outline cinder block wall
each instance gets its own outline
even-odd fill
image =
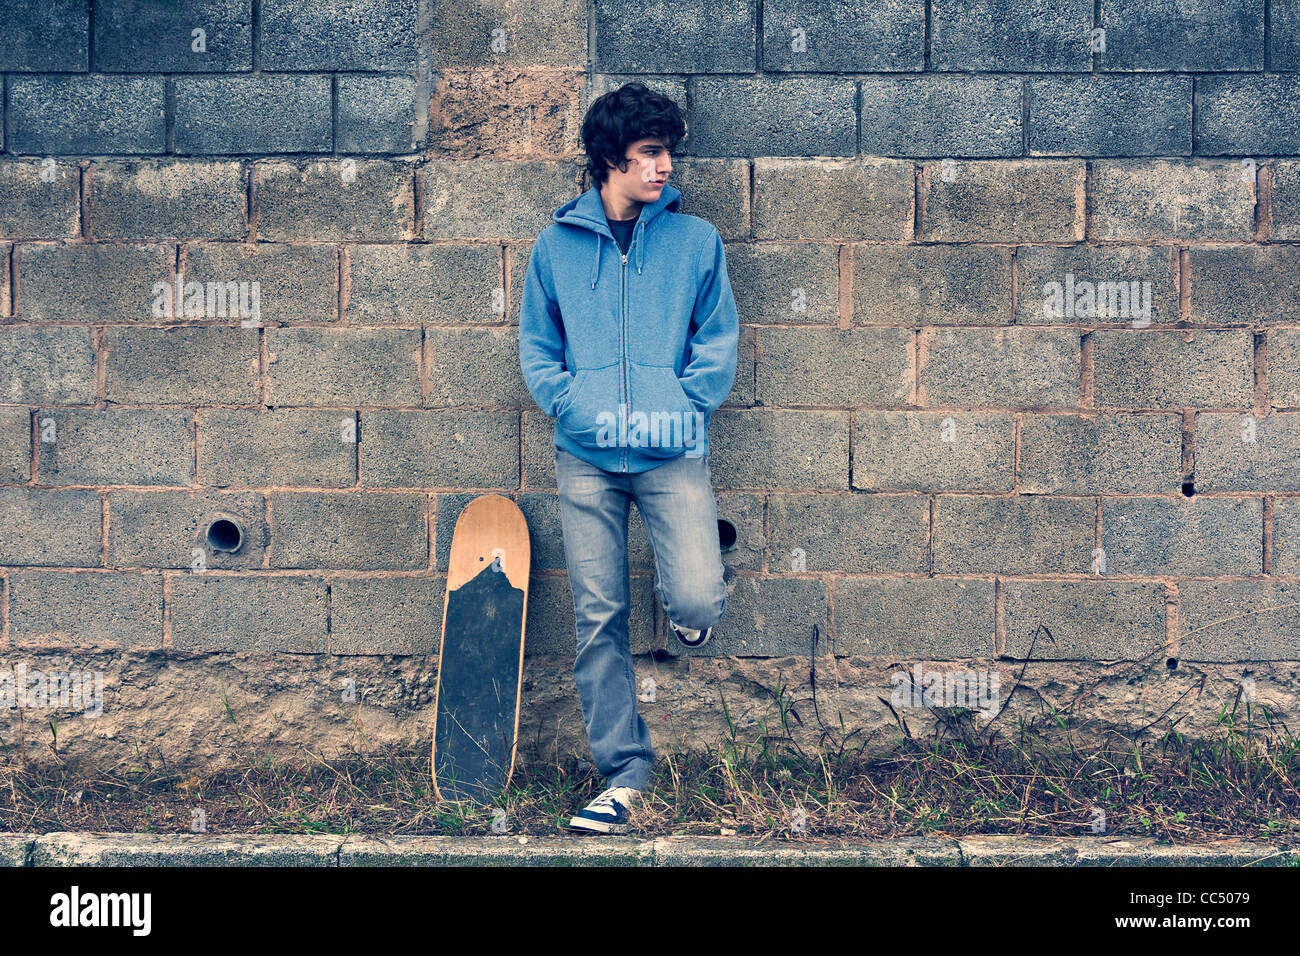
[[[518,299],[532,240],[557,206],[583,189],[578,129],[589,100],[633,77],[671,94],[687,111],[690,131],[672,175],[687,210],[720,228],[743,326],[737,382],[710,436],[720,513],[737,531],[731,599],[718,638],[699,653],[720,668],[809,654],[816,623],[827,655],[878,661],[1018,661],[1040,622],[1056,637],[1034,648],[1065,680],[1103,662],[1151,657],[1170,671],[1214,665],[1235,678],[1277,661],[1294,707],[1300,644],[1300,71],[1300,3],[1295,0],[699,0],[675,3],[335,0],[0,0],[4,116],[0,178],[0,643],[4,660],[96,661],[119,679],[106,693],[141,738],[163,707],[197,739],[216,692],[238,686],[255,712],[271,692],[239,654],[268,655],[303,728],[327,739],[341,679],[366,671],[385,730],[424,725],[452,527],[464,502],[485,491],[518,499],[535,547],[528,630],[531,673],[568,734],[578,713],[566,673],[575,640],[554,483],[551,421],[533,404],[517,368]],[[653,556],[632,511],[633,650],[676,653],[653,592]],[[139,662],[188,674],[195,683],[130,697]],[[246,543],[234,554],[212,549],[206,532],[222,515],[242,525]],[[223,303],[188,295],[188,282],[230,291]],[[1113,312],[1091,310],[1085,290],[1100,282]],[[234,310],[255,282],[257,317]],[[294,670],[323,674],[311,691],[293,683]],[[702,671],[666,663],[681,688]],[[705,700],[695,731],[722,723]],[[237,667],[212,682],[202,668]]]

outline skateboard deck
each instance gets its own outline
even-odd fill
[[[506,787],[513,772],[519,719],[527,596],[531,558],[529,532],[522,512],[510,498],[488,493],[471,500],[460,513],[454,529],[449,562],[436,688],[432,763],[435,792],[439,798],[488,804]]]

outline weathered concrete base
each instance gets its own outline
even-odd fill
[[[523,837],[240,835],[55,833],[0,836],[0,865],[7,866],[472,866],[823,866],[1288,866],[1300,864],[1300,849],[1225,840],[1189,846],[1159,846],[1151,839],[1045,838],[995,835],[952,838],[908,838],[871,842],[823,841],[794,843],[729,837],[670,836],[661,838],[561,836]]]
[[[103,672],[102,714],[94,717],[66,707],[0,710],[0,742],[34,760],[52,760],[50,716],[57,713],[57,751],[66,765],[106,770],[123,764],[216,767],[251,752],[284,758],[306,749],[329,756],[397,749],[424,756],[431,740],[436,658],[144,651],[54,652],[8,650],[0,654],[0,674],[24,665],[28,672]],[[901,720],[914,738],[933,734],[942,708],[920,706],[891,679],[910,674],[914,665],[867,658],[817,658],[815,708],[808,657],[657,659],[637,657],[640,709],[659,753],[714,749],[728,737],[724,698],[741,742],[755,742],[763,732],[783,734],[777,692],[784,696],[789,734],[805,751],[841,743],[841,723],[866,756],[890,751],[902,736]],[[1173,717],[1186,737],[1219,734],[1218,715],[1225,704],[1244,725],[1247,695],[1254,695],[1254,726],[1264,728],[1264,710],[1294,726],[1300,714],[1300,662],[1181,664],[1169,671],[1163,659],[1145,665],[1074,662],[1032,662],[998,725],[1010,733],[1020,719],[1052,725],[1047,713],[1071,710],[1075,742],[1085,742],[1106,731],[1153,727],[1141,740],[1155,740]],[[589,757],[570,658],[537,656],[526,658],[519,759],[552,761]],[[997,674],[997,695],[989,694],[994,712],[1008,697],[1024,664],[996,659],[920,664],[924,671]]]

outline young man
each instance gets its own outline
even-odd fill
[[[593,757],[608,787],[569,822],[572,829],[604,833],[626,832],[628,807],[650,783],[655,757],[646,725],[638,714],[635,675],[629,646],[630,582],[626,543],[630,501],[636,500],[656,560],[655,591],[667,611],[671,630],[687,647],[702,647],[725,610],[727,597],[709,463],[707,425],[732,388],[737,362],[738,320],[719,232],[705,220],[677,212],[681,193],[666,181],[672,169],[670,151],[686,133],[681,111],[673,101],[633,81],[593,102],[581,128],[589,176],[597,185],[560,207],[534,244],[523,287],[519,347],[522,373],[534,401],[555,420],[556,476],[578,639],[574,673]]]

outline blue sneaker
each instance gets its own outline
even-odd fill
[[[628,809],[633,802],[641,796],[639,791],[625,787],[606,789],[573,817],[568,825],[571,830],[609,834],[625,833],[629,827],[629,816]]]

